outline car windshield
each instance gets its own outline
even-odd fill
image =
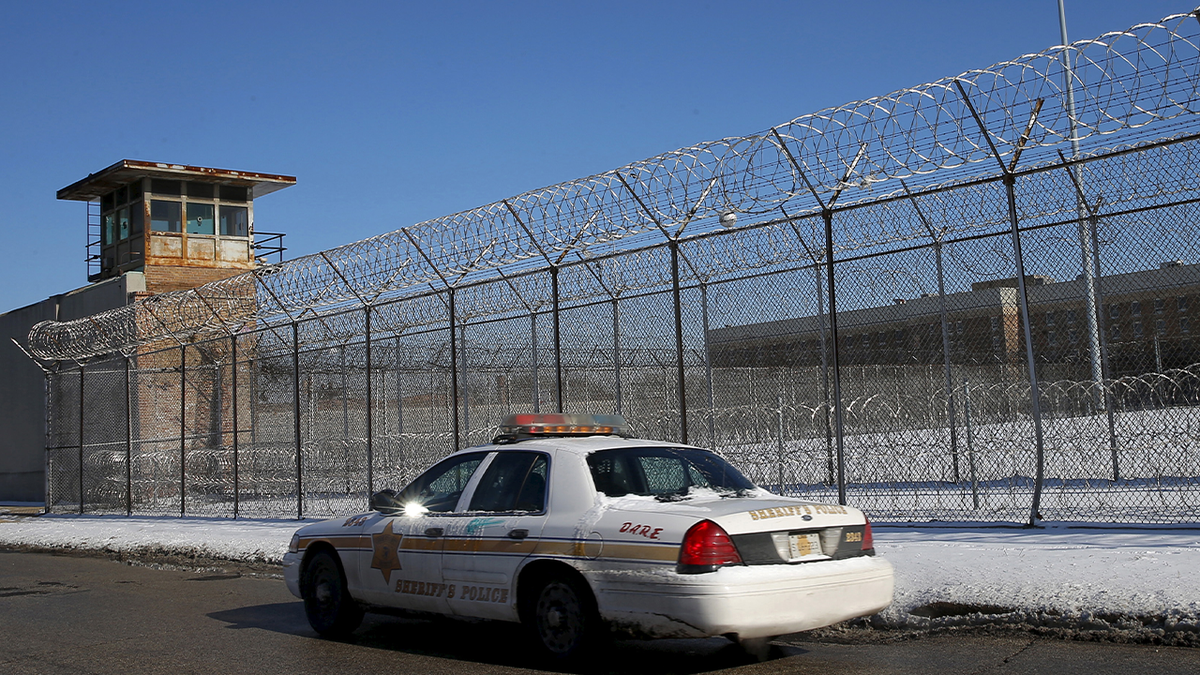
[[[691,448],[648,447],[603,450],[590,454],[587,460],[596,489],[610,497],[633,495],[653,496],[665,502],[685,497],[695,488],[708,488],[724,495],[735,495],[754,490],[755,486],[725,460],[709,451]]]

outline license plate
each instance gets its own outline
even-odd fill
[[[790,534],[789,539],[791,559],[796,560],[804,559],[816,556],[824,557],[822,551],[819,533],[814,532],[810,533]]]

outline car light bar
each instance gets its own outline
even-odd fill
[[[501,438],[525,438],[537,436],[573,436],[610,435],[629,436],[629,429],[626,420],[619,415],[560,414],[512,414],[505,418],[498,429]]]

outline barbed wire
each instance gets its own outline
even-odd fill
[[[1200,15],[1199,10],[1014,59],[939,81],[805,115],[761,133],[718,140],[670,152],[597,175],[562,183],[184,291],[161,294],[77,321],[39,323],[29,334],[29,352],[45,361],[80,360],[172,341],[181,343],[356,306],[376,305],[484,279],[500,280],[500,269],[515,273],[634,251],[621,263],[605,262],[578,271],[572,297],[583,298],[661,283],[641,260],[662,254],[635,252],[668,238],[695,241],[690,273],[696,277],[792,261],[799,255],[790,224],[763,226],[780,218],[812,218],[838,193],[838,211],[872,205],[861,218],[838,221],[838,250],[862,249],[924,236],[912,226],[911,205],[900,199],[895,181],[913,177],[922,199],[931,187],[997,178],[990,161],[1008,161],[1021,149],[1021,170],[1047,163],[1075,132],[1090,157],[1122,157],[1121,146],[1197,133],[1200,108]],[[937,221],[940,226],[985,227],[997,224],[996,212],[969,206],[971,192],[998,189],[979,185],[939,199],[958,202]],[[1120,187],[1138,170],[1137,161],[1112,163],[1108,173],[1094,177],[1106,191]],[[388,329],[428,324],[429,317],[399,316],[415,306],[404,302]],[[1069,77],[1076,95],[1076,115],[1068,116],[1065,84]],[[1163,152],[1189,156],[1196,150],[1186,144],[1162,146]],[[997,152],[995,157],[972,113],[973,107]],[[602,267],[612,285],[588,280]],[[1056,191],[1070,190],[1065,177],[1058,177]],[[976,215],[963,221],[958,207]],[[728,213],[741,217],[730,229]],[[471,312],[490,311],[478,302]],[[514,311],[510,303],[495,311]]]

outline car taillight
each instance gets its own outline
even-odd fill
[[[862,547],[864,551],[873,549],[873,541],[872,528],[869,520],[864,517],[865,523],[865,527],[863,536]]]
[[[734,544],[727,533],[716,522],[705,520],[697,523],[690,528],[685,535],[681,547],[678,569],[681,573],[694,573],[712,571],[723,565],[741,564],[742,560]]]

